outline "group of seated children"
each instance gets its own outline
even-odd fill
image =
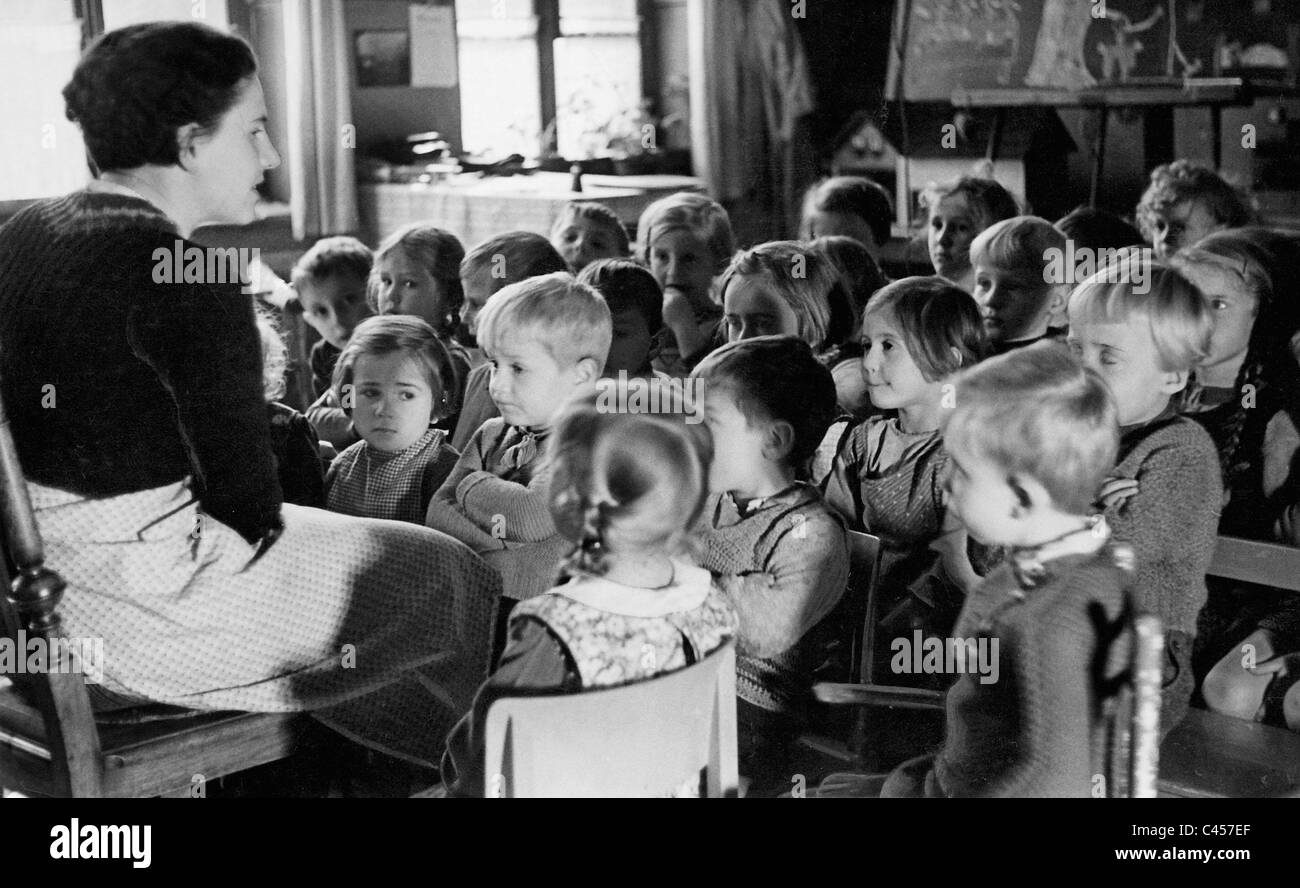
[[[851,529],[881,539],[876,666],[888,669],[893,638],[998,639],[1001,661],[996,683],[970,673],[925,678],[947,692],[947,737],[937,754],[906,764],[882,783],[885,795],[1089,794],[1098,682],[1126,670],[1123,625],[1135,610],[1157,614],[1166,632],[1161,731],[1173,729],[1191,703],[1300,730],[1300,605],[1241,584],[1207,589],[1205,576],[1218,532],[1300,545],[1298,304],[1280,289],[1300,276],[1300,248],[1287,236],[1254,227],[1232,189],[1206,169],[1181,161],[1157,169],[1136,213],[1142,231],[1104,211],[1079,209],[1056,224],[1026,213],[996,181],[967,177],[927,192],[927,237],[935,274],[887,281],[877,263],[893,215],[887,194],[864,178],[831,178],[808,192],[802,241],[775,241],[736,252],[726,210],[704,196],[685,193],[658,200],[641,217],[635,246],[613,213],[595,203],[571,204],[547,238],[523,231],[496,236],[466,252],[453,234],[417,224],[390,235],[374,254],[354,238],[323,239],[293,269],[303,319],[321,334],[310,361],[318,398],[307,413],[319,437],[339,451],[325,471],[301,415],[271,403],[287,496],[349,514],[422,523],[462,540],[503,575],[494,673],[448,741],[443,780],[453,794],[484,794],[483,721],[492,699],[512,693],[567,692],[632,682],[694,663],[729,638],[736,640],[740,770],[756,794],[790,787],[794,744],[807,722],[812,676],[842,632]],[[679,391],[666,412],[608,411],[600,394],[638,381]],[[284,348],[268,328],[268,394],[274,401]],[[1234,652],[1244,641],[1259,652],[1248,665]]]

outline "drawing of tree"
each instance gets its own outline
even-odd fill
[[[1084,57],[1084,41],[1092,20],[1090,0],[1045,0],[1042,22],[1037,35],[1034,56],[1025,77],[1025,85],[1069,89],[1081,89],[1096,85],[1096,80],[1087,68]]]

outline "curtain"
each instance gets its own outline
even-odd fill
[[[805,55],[793,18],[795,9],[787,0],[688,0],[688,19],[692,147],[696,173],[703,178],[710,193],[731,211],[740,244],[796,236],[802,191],[815,177],[816,169],[804,118],[814,110],[813,91]]]
[[[294,239],[301,241],[333,234],[354,232],[359,228],[354,161],[356,134],[352,121],[348,74],[350,63],[342,0],[284,0],[284,39],[287,88],[286,114],[288,126],[286,157],[290,178],[290,204]]]

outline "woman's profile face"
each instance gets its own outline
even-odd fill
[[[188,150],[182,150],[182,164],[196,179],[196,195],[201,211],[200,218],[206,223],[245,224],[254,221],[256,205],[260,197],[256,190],[263,180],[265,171],[278,167],[281,158],[271,143],[267,128],[267,110],[260,81],[254,76],[244,80],[237,99],[210,133],[196,137]]]

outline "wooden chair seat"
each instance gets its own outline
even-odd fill
[[[1159,789],[1161,796],[1215,798],[1250,798],[1300,795],[1300,734],[1286,730],[1194,708],[1164,740],[1160,752]]]
[[[118,797],[184,796],[201,780],[208,781],[286,758],[296,746],[300,713],[199,712],[160,706],[148,706],[109,715],[113,720],[97,722],[100,745],[99,758],[103,796]],[[4,787],[29,795],[51,796],[60,794],[42,716],[11,684],[0,688],[0,773]]]

